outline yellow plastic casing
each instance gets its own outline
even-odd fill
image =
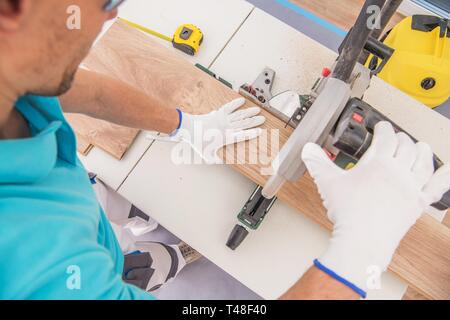
[[[202,31],[194,25],[190,24],[184,24],[177,28],[172,41],[174,47],[190,55],[195,55],[199,50],[204,38]]]
[[[412,17],[407,17],[394,28],[383,42],[395,50],[393,55],[384,68],[377,76],[431,108],[437,107],[447,101],[450,95],[450,39],[445,35],[440,38],[440,28],[438,27],[429,32],[420,31],[412,29]],[[434,85],[425,85],[423,81],[432,81]],[[372,57],[370,57],[367,64],[371,61]]]

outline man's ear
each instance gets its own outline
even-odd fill
[[[0,32],[9,32],[18,30],[23,22],[28,16],[29,11],[31,6],[31,0],[0,0]]]

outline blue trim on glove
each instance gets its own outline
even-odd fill
[[[97,174],[92,173],[88,173],[88,174],[90,181],[91,184],[94,185],[97,183],[96,178],[97,178]]]
[[[183,118],[183,114],[181,110],[177,108],[178,109],[176,109],[179,115],[179,124],[176,130],[170,134],[171,137],[175,136],[181,127],[182,126]]]
[[[363,298],[365,299],[367,295],[366,292],[347,280],[341,277],[334,272],[323,265],[317,260],[319,259],[315,259],[314,262],[314,266],[316,267],[330,276],[336,280],[342,283],[357,293]]]
[[[177,108],[176,110],[178,111],[179,117],[179,124],[177,128],[178,131],[181,128],[183,119],[183,114],[181,110]]]

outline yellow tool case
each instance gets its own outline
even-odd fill
[[[431,108],[436,107],[446,102],[450,95],[450,24],[449,20],[433,16],[421,15],[416,15],[404,19],[385,36],[383,43],[396,50],[384,68],[378,75],[381,78]],[[379,60],[375,57],[371,57],[367,63],[370,68],[376,68]]]

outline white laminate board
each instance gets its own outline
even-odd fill
[[[450,119],[449,119],[427,107],[416,100],[388,84],[379,78],[372,78],[371,86],[365,93],[364,100],[380,111],[404,129],[413,135],[417,139],[428,143],[436,154],[446,163],[450,163]]]
[[[255,187],[253,183],[228,166],[186,165],[176,165],[171,161],[172,143],[155,142],[120,188],[119,192],[175,235],[189,244],[214,263],[261,296],[268,299],[277,298],[296,282],[311,264],[314,258],[318,257],[327,246],[329,233],[303,216],[280,202],[276,203],[259,229],[251,233],[236,251],[232,251],[225,246],[228,237],[237,220],[237,214]],[[402,297],[404,287],[388,273],[383,279],[381,291],[369,293],[369,298],[374,299],[378,298],[393,299]]]
[[[184,0],[134,0],[125,2],[119,9],[119,16],[132,21],[168,36],[172,36],[178,27],[183,24],[188,23],[193,24],[200,28],[204,34],[204,41],[199,52],[195,57],[191,57],[181,52],[177,53],[195,63],[199,63],[205,66],[209,66],[252,10],[254,5],[242,0],[192,0],[188,1]],[[171,43],[155,38],[166,46],[172,47]]]
[[[416,3],[411,0],[405,0],[407,1],[403,1],[399,8],[399,12],[404,15],[407,16],[418,15],[416,14],[425,15],[436,15],[436,14],[423,7]]]
[[[331,67],[337,57],[336,53],[261,10],[256,7],[245,23],[236,34],[214,63],[211,69],[223,78],[232,83],[235,89],[243,84],[253,82],[266,66],[276,70],[276,75],[272,92],[276,94],[288,90],[292,90],[302,93],[308,93],[324,67]]]

